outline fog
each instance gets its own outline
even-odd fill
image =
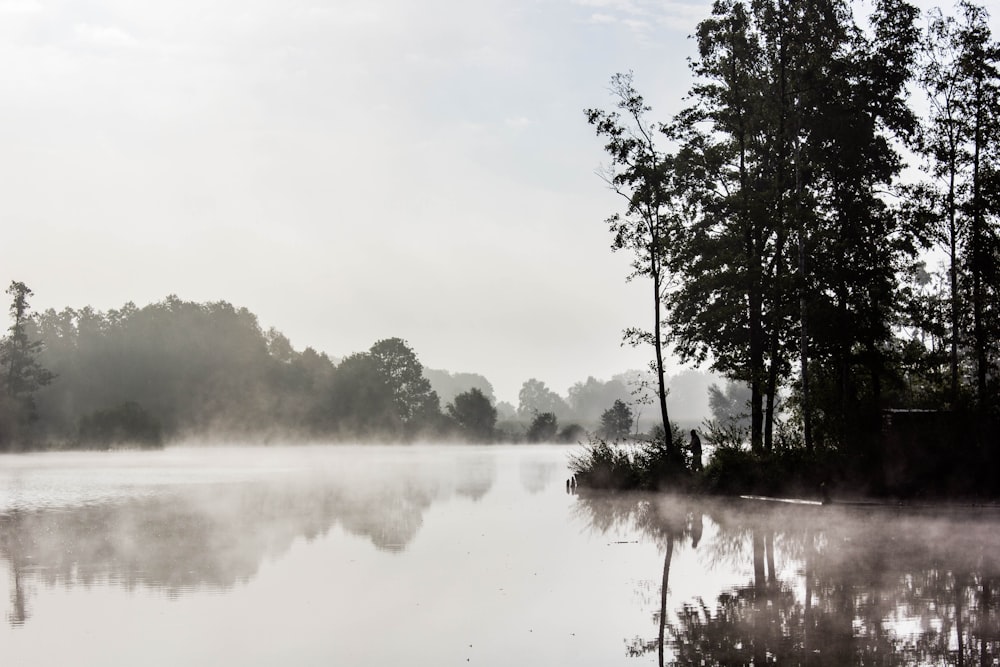
[[[728,659],[747,663],[765,653],[785,663],[809,660],[821,665],[860,664],[879,654],[894,664],[925,664],[995,656],[998,617],[991,597],[1000,585],[1000,517],[993,508],[897,508],[875,505],[836,507],[657,495],[568,493],[565,487],[567,447],[378,447],[174,448],[151,452],[8,455],[0,483],[0,593],[7,601],[0,653],[5,664],[218,664],[219,660],[248,664],[327,663],[376,664],[405,659],[419,665],[454,660],[502,665],[517,661],[617,665]]]

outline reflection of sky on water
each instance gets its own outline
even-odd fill
[[[791,664],[851,664],[878,654],[892,664],[955,660],[960,644],[969,665],[994,652],[996,613],[990,599],[1000,593],[1000,530],[993,514],[906,512],[885,509],[781,508],[729,501],[641,495],[566,494],[565,447],[315,448],[171,450],[165,452],[6,458],[0,477],[4,490],[0,531],[0,599],[8,600],[0,641],[0,664],[450,664],[657,664],[662,583],[668,565],[663,660],[717,660],[709,647],[740,644],[733,660],[751,662],[757,649]]]

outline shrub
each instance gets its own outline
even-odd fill
[[[631,489],[657,490],[667,488],[674,491],[688,490],[692,479],[683,462],[675,459],[667,448],[664,440],[660,438],[633,443],[624,443],[602,439],[592,440],[584,446],[582,452],[570,456],[570,467],[581,485],[589,488],[622,490]]]

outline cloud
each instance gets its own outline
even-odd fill
[[[139,45],[138,41],[122,29],[112,26],[101,26],[84,23],[74,26],[74,32],[78,40],[96,46],[104,48],[133,48]]]
[[[655,26],[678,31],[691,31],[708,12],[708,3],[699,0],[681,1],[631,0],[576,0],[577,5],[601,10],[590,15],[586,23],[602,25],[620,25],[635,33],[647,33]]]
[[[647,32],[651,29],[651,25],[648,21],[633,19],[622,20],[622,24],[635,32]]]
[[[41,3],[36,0],[5,0],[0,3],[0,14],[29,14],[40,13],[43,9]]]
[[[331,7],[309,7],[302,14],[308,20],[315,20],[322,21],[329,25],[335,25],[343,27],[353,27],[377,24],[383,20],[383,14],[378,8],[367,6],[358,6],[354,7],[339,7],[335,9]]]
[[[606,24],[613,23],[617,22],[617,18],[608,14],[598,13],[594,13],[589,17],[588,23],[595,24]]]

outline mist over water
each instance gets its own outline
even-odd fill
[[[0,665],[200,665],[569,664],[602,665],[760,663],[843,665],[880,660],[880,664],[992,663],[1000,622],[993,600],[1000,586],[1000,522],[993,510],[803,507],[642,494],[585,494],[566,491],[566,447],[429,446],[395,447],[316,446],[284,448],[173,448],[152,452],[41,454],[5,457],[0,476],[0,599],[6,603],[0,635]]]

